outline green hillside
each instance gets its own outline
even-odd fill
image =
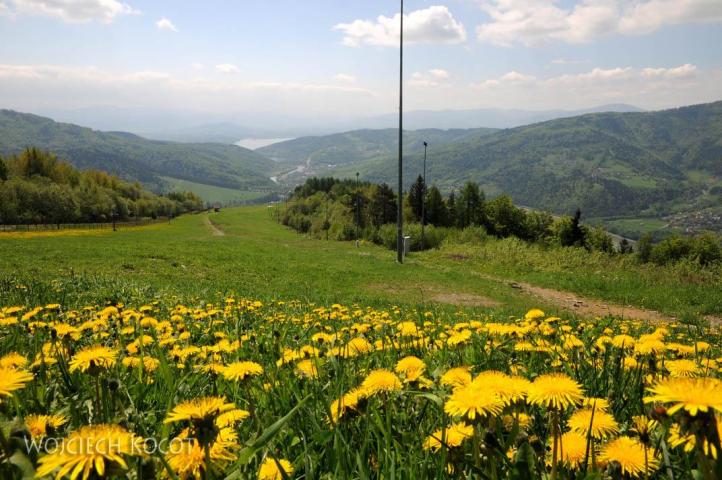
[[[562,119],[501,131],[488,135],[463,138],[429,150],[429,181],[447,189],[456,189],[467,180],[478,181],[490,194],[509,193],[517,203],[560,213],[568,213],[579,207],[590,217],[657,217],[690,211],[718,211],[722,203],[722,102],[663,111],[646,113],[602,113]],[[358,170],[366,180],[392,182],[396,175],[396,163],[388,156],[381,156],[331,170],[334,175],[351,176]],[[409,146],[405,160],[407,185],[411,183],[421,168],[422,153]]]
[[[246,190],[264,190],[273,188],[273,184],[267,176],[273,163],[255,152],[234,145],[179,143],[149,140],[132,134],[120,132],[101,132],[75,125],[56,122],[48,118],[6,110],[0,110],[0,155],[16,154],[29,145],[52,151],[82,170],[89,168],[104,170],[128,180],[138,180],[154,190],[162,190],[164,183],[161,176],[221,187]]]
[[[271,145],[256,151],[279,162],[279,170],[295,168],[298,164],[306,164],[310,167],[325,167],[347,165],[374,158],[392,155],[398,149],[398,129],[384,129],[380,130],[359,130],[323,136],[304,137]],[[466,139],[472,136],[481,136],[488,135],[496,131],[495,129],[475,129],[471,130],[459,129],[444,130],[434,129],[405,131],[405,148],[410,149],[422,149],[424,140],[436,146]]]

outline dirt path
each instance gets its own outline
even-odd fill
[[[213,236],[225,236],[225,232],[218,227],[214,224],[212,222],[208,216],[207,215],[204,219],[204,223],[211,229],[211,232]]]
[[[545,302],[575,313],[580,316],[590,318],[610,316],[653,322],[658,322],[662,323],[675,321],[676,318],[653,310],[635,307],[630,305],[621,305],[597,299],[593,299],[570,292],[541,287],[522,282],[510,282],[504,279],[482,274],[478,274],[483,278],[499,282],[508,283],[511,287]],[[707,316],[706,318],[712,325],[722,325],[722,318],[714,316]]]

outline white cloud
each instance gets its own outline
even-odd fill
[[[168,19],[164,17],[162,18],[156,22],[156,27],[160,30],[174,32],[178,32],[178,30],[176,26]]]
[[[191,64],[191,68],[196,71],[200,71],[205,69],[205,65],[202,63],[197,63],[197,62]]]
[[[112,23],[118,16],[141,13],[129,5],[115,0],[9,0],[13,7],[12,12],[17,14],[30,15],[39,15],[55,17],[67,22],[79,22],[100,21],[106,23]]]
[[[488,22],[478,26],[476,32],[479,40],[501,46],[510,46],[517,43],[527,46],[536,46],[557,41],[569,43],[584,43],[605,35],[617,34],[628,35],[638,35],[650,33],[667,26],[690,23],[722,22],[722,1],[716,0],[581,0],[572,7],[566,8],[559,6],[558,0],[481,0],[481,7],[490,17]]]
[[[240,73],[240,68],[235,65],[227,63],[225,64],[219,64],[215,66],[215,68],[218,73],[227,74],[236,74]]]
[[[354,83],[358,80],[355,76],[347,74],[341,73],[340,73],[334,76],[335,80],[346,83]]]
[[[437,69],[432,69],[427,72],[416,72],[412,74],[411,78],[408,82],[409,85],[415,87],[437,87],[442,85],[446,85],[451,76],[449,72],[443,69]]]
[[[589,63],[589,60],[578,60],[572,59],[556,58],[558,59],[554,59],[549,63],[552,65],[577,65],[582,64]]]
[[[404,15],[404,42],[410,44],[456,44],[465,42],[467,37],[463,24],[456,20],[446,6],[432,6],[426,9],[418,10]],[[343,23],[335,25],[333,29],[344,33],[343,44],[352,47],[358,47],[365,44],[378,46],[395,47],[399,45],[400,27],[400,13],[390,18],[382,15],[374,21],[357,19],[351,23]]]
[[[221,76],[179,76],[160,71],[145,71],[117,73],[94,67],[74,67],[55,65],[16,65],[0,64],[0,105],[22,111],[52,108],[80,108],[101,105],[122,105],[126,107],[159,108],[173,109],[182,104],[188,109],[206,112],[228,112],[233,105],[249,113],[254,111],[273,112],[277,115],[305,113],[337,115],[340,108],[344,110],[383,112],[379,97],[366,88],[350,85],[261,81],[250,82],[237,75]]]

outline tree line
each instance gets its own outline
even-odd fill
[[[203,202],[198,196],[190,192],[176,192],[163,195],[156,195],[144,189],[138,182],[130,183],[106,172],[94,170],[81,171],[51,153],[35,148],[28,148],[19,154],[0,160],[0,224],[34,224],[89,223],[176,216],[183,213],[203,210]]]
[[[403,211],[405,223],[405,233],[412,237],[412,250],[420,250],[421,222],[426,226],[424,248],[436,248],[444,241],[479,243],[489,236],[500,238],[515,237],[527,242],[560,247],[574,247],[611,254],[635,254],[640,261],[662,264],[688,260],[704,266],[722,262],[722,238],[710,233],[694,237],[671,237],[655,244],[646,236],[635,245],[625,239],[616,244],[606,230],[582,224],[582,212],[578,209],[573,216],[555,217],[546,212],[530,210],[516,206],[507,194],[489,200],[477,183],[467,182],[458,192],[452,191],[445,197],[436,186],[426,187],[423,177],[419,176],[404,197]],[[319,238],[339,240],[366,239],[393,249],[396,245],[397,195],[389,185],[326,177],[309,179],[295,189],[281,218],[282,223],[300,232]]]

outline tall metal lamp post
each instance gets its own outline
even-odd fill
[[[359,172],[356,172],[356,231],[356,241],[357,247],[359,242],[360,234],[360,189],[359,176]]]
[[[427,150],[428,144],[425,140],[423,143],[424,147],[423,174],[423,184],[422,201],[421,224],[421,250],[424,250],[425,240],[425,207],[427,187],[426,178],[426,170]]]
[[[403,263],[404,250],[403,227],[403,187],[402,164],[403,143],[402,139],[403,131],[403,40],[404,18],[404,2],[401,0],[400,5],[400,63],[399,94],[399,122],[398,143],[399,147],[398,158],[398,194],[397,217],[397,263]]]

